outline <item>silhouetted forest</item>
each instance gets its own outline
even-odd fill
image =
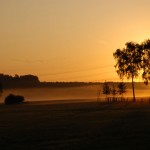
[[[2,74],[0,74],[0,82],[2,85],[4,89],[13,88],[21,88],[42,87],[71,87],[80,86],[91,85],[100,84],[97,82],[40,82],[39,78],[37,76],[33,75],[23,75],[21,76],[17,75],[13,76]]]
[[[21,75],[23,76],[15,75],[14,77],[9,75],[1,74],[0,75],[0,83],[2,84],[3,88],[10,88],[25,87],[33,87],[39,85],[40,82],[37,76],[31,75]]]
[[[96,85],[100,85],[100,86],[104,83],[100,82],[41,82],[37,76],[29,74],[30,75],[20,75],[22,76],[17,75],[13,76],[9,75],[6,75],[1,73],[0,76],[0,85],[2,85],[3,89],[16,88],[24,88],[45,87],[77,87],[81,86]],[[137,89],[144,88],[146,87],[143,82],[136,82],[135,85]],[[127,88],[131,88],[131,83],[127,82],[125,83],[127,87]],[[117,83],[112,82],[108,82],[110,86],[111,85],[114,84],[119,84],[116,82]]]

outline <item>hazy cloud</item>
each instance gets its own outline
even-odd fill
[[[100,44],[103,45],[107,45],[107,42],[106,41],[101,39],[97,39]]]
[[[17,58],[11,60],[14,62],[18,62],[21,63],[19,62],[24,63],[44,63],[45,61],[41,59],[35,59],[37,60],[33,59],[34,60],[26,59],[15,59]]]

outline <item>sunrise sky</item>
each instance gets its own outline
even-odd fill
[[[127,41],[132,41],[141,42],[150,37],[150,0],[0,0],[0,63],[1,65],[0,72],[6,74],[14,75],[33,74],[39,76],[40,81],[103,81],[107,80],[112,81],[120,80],[114,70],[115,61],[113,57],[113,52],[118,48],[122,48]]]

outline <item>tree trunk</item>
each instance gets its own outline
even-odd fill
[[[134,88],[134,80],[133,79],[134,77],[132,75],[132,84],[133,96],[133,101],[135,102],[136,101]]]

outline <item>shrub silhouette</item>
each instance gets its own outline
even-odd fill
[[[24,97],[19,95],[9,94],[11,95],[8,95],[5,99],[5,104],[19,104],[23,102],[24,101]]]

